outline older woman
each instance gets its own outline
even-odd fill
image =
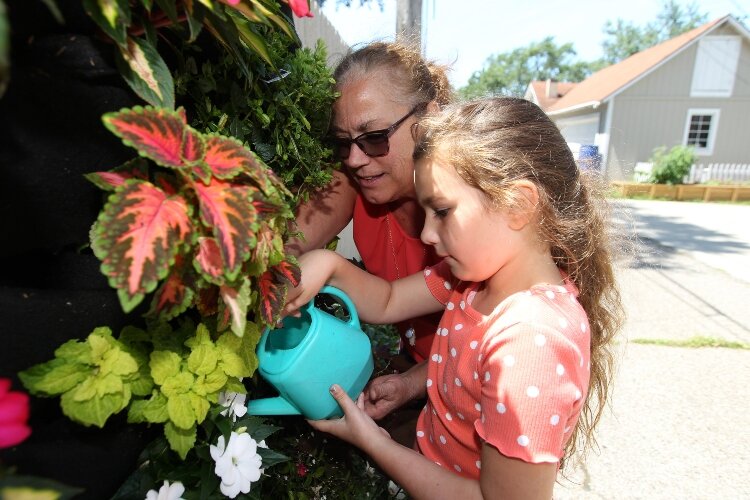
[[[413,178],[414,164],[412,159],[414,126],[422,115],[436,110],[451,99],[451,91],[444,68],[424,60],[417,51],[401,43],[375,42],[348,54],[334,72],[339,97],[334,104],[330,134],[334,154],[341,160],[345,172],[336,172],[332,183],[298,209],[297,225],[305,239],[293,243],[299,253],[323,246],[334,237],[352,220],[354,241],[366,269],[371,273],[391,281],[417,272],[438,260],[433,251],[422,243],[419,237],[425,216],[415,197]],[[417,363],[427,358],[439,317],[426,316],[412,319],[398,325],[404,351]]]

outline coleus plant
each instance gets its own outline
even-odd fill
[[[259,324],[274,325],[278,319],[288,284],[298,285],[300,271],[294,258],[284,254],[284,239],[289,221],[294,217],[288,203],[292,196],[275,174],[256,155],[237,140],[213,133],[203,134],[188,125],[184,109],[137,107],[103,115],[103,120],[108,129],[138,151],[140,157],[110,171],[88,174],[86,178],[111,193],[91,232],[92,247],[111,286],[116,289],[123,310],[128,313],[141,303],[147,294],[154,293],[147,316],[168,321],[194,306],[202,317],[217,315],[217,330],[222,331],[229,327],[238,337],[244,334],[249,312]]]
[[[170,446],[183,460],[196,443],[199,425],[222,425],[222,433],[228,435],[232,429],[231,422],[219,415],[221,409],[218,404],[220,392],[247,393],[241,380],[252,375],[259,364],[254,350],[261,334],[255,325],[249,324],[245,335],[241,338],[229,332],[216,336],[205,323],[196,326],[184,317],[175,330],[167,322],[150,322],[147,330],[126,326],[116,339],[108,327],[95,328],[84,341],[70,340],[56,349],[54,358],[19,373],[21,380],[33,395],[47,397],[59,396],[63,413],[72,420],[87,426],[103,427],[109,418],[127,408],[127,420],[131,423],[163,424],[165,437]]]
[[[190,42],[195,41],[204,29],[230,53],[246,77],[252,80],[252,71],[248,55],[258,54],[271,68],[275,69],[264,37],[257,31],[260,25],[282,30],[288,37],[290,42],[298,47],[300,43],[290,19],[281,12],[280,5],[276,0],[82,0],[84,9],[99,28],[103,37],[110,39],[116,47],[115,54],[120,73],[134,92],[151,105],[173,108],[175,104],[173,79],[170,70],[157,49],[158,38],[167,36],[166,30]]]

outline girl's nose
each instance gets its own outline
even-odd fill
[[[423,228],[420,235],[421,241],[427,245],[436,245],[438,241],[437,234],[433,227],[433,225],[430,221],[430,214],[428,209]]]

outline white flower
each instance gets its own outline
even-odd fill
[[[232,420],[236,421],[237,417],[242,417],[247,413],[246,396],[247,395],[228,391],[219,393],[219,404],[227,408],[227,409],[221,412],[222,415],[227,416],[231,416]]]
[[[218,437],[217,445],[210,445],[210,453],[216,464],[215,473],[221,478],[220,491],[228,497],[235,498],[240,492],[245,493],[250,493],[251,483],[260,480],[262,460],[257,451],[257,442],[246,433],[239,434],[232,432],[227,445],[223,436]]]
[[[182,495],[186,490],[181,482],[174,482],[171,486],[166,479],[158,492],[155,490],[149,490],[146,495],[145,500],[183,500]]]

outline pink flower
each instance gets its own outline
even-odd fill
[[[31,434],[31,430],[27,423],[29,415],[29,398],[27,394],[15,391],[9,391],[11,384],[10,378],[0,378],[0,448],[5,448],[14,446],[22,442]]]
[[[293,12],[297,17],[314,17],[309,8],[308,0],[286,0]]]
[[[220,0],[221,2],[231,6],[235,6],[239,4],[241,0]]]

